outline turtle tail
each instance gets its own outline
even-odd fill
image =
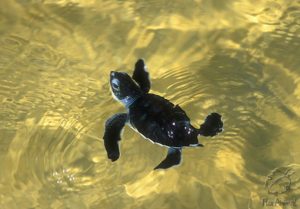
[[[222,116],[220,114],[216,113],[211,113],[211,114],[207,116],[203,124],[200,125],[199,131],[198,133],[203,136],[214,136],[223,131],[223,123],[221,119]]]

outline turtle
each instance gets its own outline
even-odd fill
[[[214,112],[208,115],[200,128],[196,128],[191,125],[190,120],[186,113],[179,105],[175,105],[168,100],[156,94],[149,93],[151,84],[147,68],[143,59],[138,59],[131,78],[126,72],[110,71],[110,85],[113,97],[124,105],[127,111],[123,113],[118,113],[110,117],[105,123],[105,129],[103,138],[107,156],[112,162],[117,160],[120,156],[119,143],[121,139],[121,134],[124,127],[127,123],[133,129],[151,142],[168,148],[167,154],[164,160],[157,165],[154,169],[166,169],[180,164],[182,156],[182,148],[189,147],[203,147],[203,144],[198,142],[198,135],[203,136],[214,136],[223,131],[223,122],[219,113]]]

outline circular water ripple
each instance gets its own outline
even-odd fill
[[[50,1],[36,2],[4,1],[0,11],[1,20],[0,49],[0,99],[1,103],[0,118],[1,139],[0,144],[0,164],[2,171],[0,182],[0,208],[118,208],[122,207],[155,208],[257,208],[266,192],[264,186],[265,180],[272,169],[297,165],[300,110],[298,106],[300,97],[299,72],[299,1],[268,1],[259,3],[247,1],[219,3],[212,1],[193,1],[182,6],[182,2],[133,1],[98,4],[94,1]],[[134,61],[143,56],[149,67],[152,84],[151,91],[165,97],[175,104],[179,104],[187,113],[193,125],[198,128],[209,113],[218,112],[223,115],[225,132],[213,138],[198,137],[205,147],[200,149],[184,149],[183,154],[183,164],[175,169],[153,172],[153,168],[165,157],[166,149],[152,144],[127,127],[122,135],[120,159],[113,163],[107,159],[102,139],[105,120],[113,114],[125,111],[123,107],[111,98],[108,82],[109,71],[116,68],[131,73]]]
[[[7,141],[1,141],[3,152],[5,158],[6,176],[10,181],[6,183],[5,190],[27,192],[22,201],[42,203],[35,199],[39,195],[39,190],[47,191],[50,195],[46,199],[53,195],[58,197],[67,194],[82,192],[96,188],[107,177],[112,178],[113,174],[106,174],[109,169],[103,148],[101,137],[102,125],[99,121],[104,113],[105,108],[99,108],[102,103],[106,103],[110,99],[105,99],[98,93],[102,85],[99,81],[87,76],[78,66],[62,54],[49,46],[33,41],[26,40],[17,36],[7,36],[1,39],[3,56],[0,60],[1,72],[3,78],[0,83],[2,104],[1,119],[1,129],[6,130],[3,136]],[[90,129],[97,127],[98,133],[91,134]],[[19,198],[20,192],[15,192],[15,198]]]

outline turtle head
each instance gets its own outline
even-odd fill
[[[142,92],[140,88],[132,79],[127,73],[121,72],[111,71],[110,76],[110,84],[113,95],[116,99],[124,104],[124,105],[129,106],[142,94]]]

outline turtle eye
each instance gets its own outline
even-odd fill
[[[113,79],[111,83],[113,89],[115,90],[119,90],[120,89],[119,84],[119,80],[115,79]]]
[[[112,86],[113,89],[118,90],[119,90],[119,86],[118,85],[113,83]]]

